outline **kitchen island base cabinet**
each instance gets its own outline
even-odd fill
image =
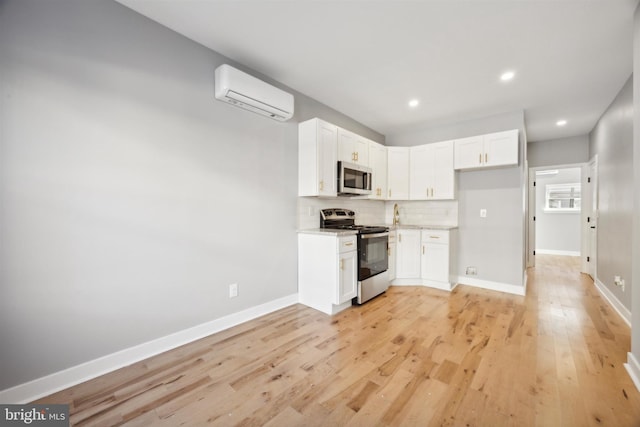
[[[329,233],[317,234],[298,233],[298,286],[299,302],[310,307],[331,315],[343,310],[352,305],[352,299],[357,296],[357,239],[356,235],[338,236]]]
[[[420,285],[450,291],[456,287],[454,268],[456,264],[454,243],[456,230],[410,229],[397,229],[398,237],[396,260],[396,278],[392,281],[392,285]],[[403,239],[407,243],[404,245],[400,244]]]

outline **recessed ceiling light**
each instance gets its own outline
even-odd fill
[[[556,125],[562,127],[560,126],[565,126],[567,124],[567,120],[561,119],[556,122]]]
[[[413,108],[417,107],[419,104],[419,100],[417,99],[413,99],[409,101],[408,105]]]
[[[504,81],[509,81],[513,79],[515,75],[515,72],[513,71],[505,71],[500,77],[501,80]]]

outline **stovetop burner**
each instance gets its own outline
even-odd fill
[[[358,231],[359,234],[368,234],[388,232],[388,228],[383,226],[377,226],[355,225],[355,212],[347,209],[338,209],[334,208],[332,209],[322,209],[320,212],[320,227],[325,228],[349,230],[353,230]]]

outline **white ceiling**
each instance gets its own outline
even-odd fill
[[[333,1],[292,0],[286,1],[248,0],[117,0],[123,4],[195,41],[237,61],[321,102],[388,136],[413,127],[435,126],[524,109],[529,142],[588,133],[632,73],[633,15],[638,0],[463,0],[417,1],[369,0]],[[498,78],[504,70],[514,70],[517,76],[506,85]],[[419,108],[411,109],[407,104],[412,97],[421,100]],[[554,124],[561,117],[569,123],[561,129]]]

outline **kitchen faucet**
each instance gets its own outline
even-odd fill
[[[395,205],[394,203],[393,214],[393,225],[399,225],[400,223],[399,210],[397,202]]]

